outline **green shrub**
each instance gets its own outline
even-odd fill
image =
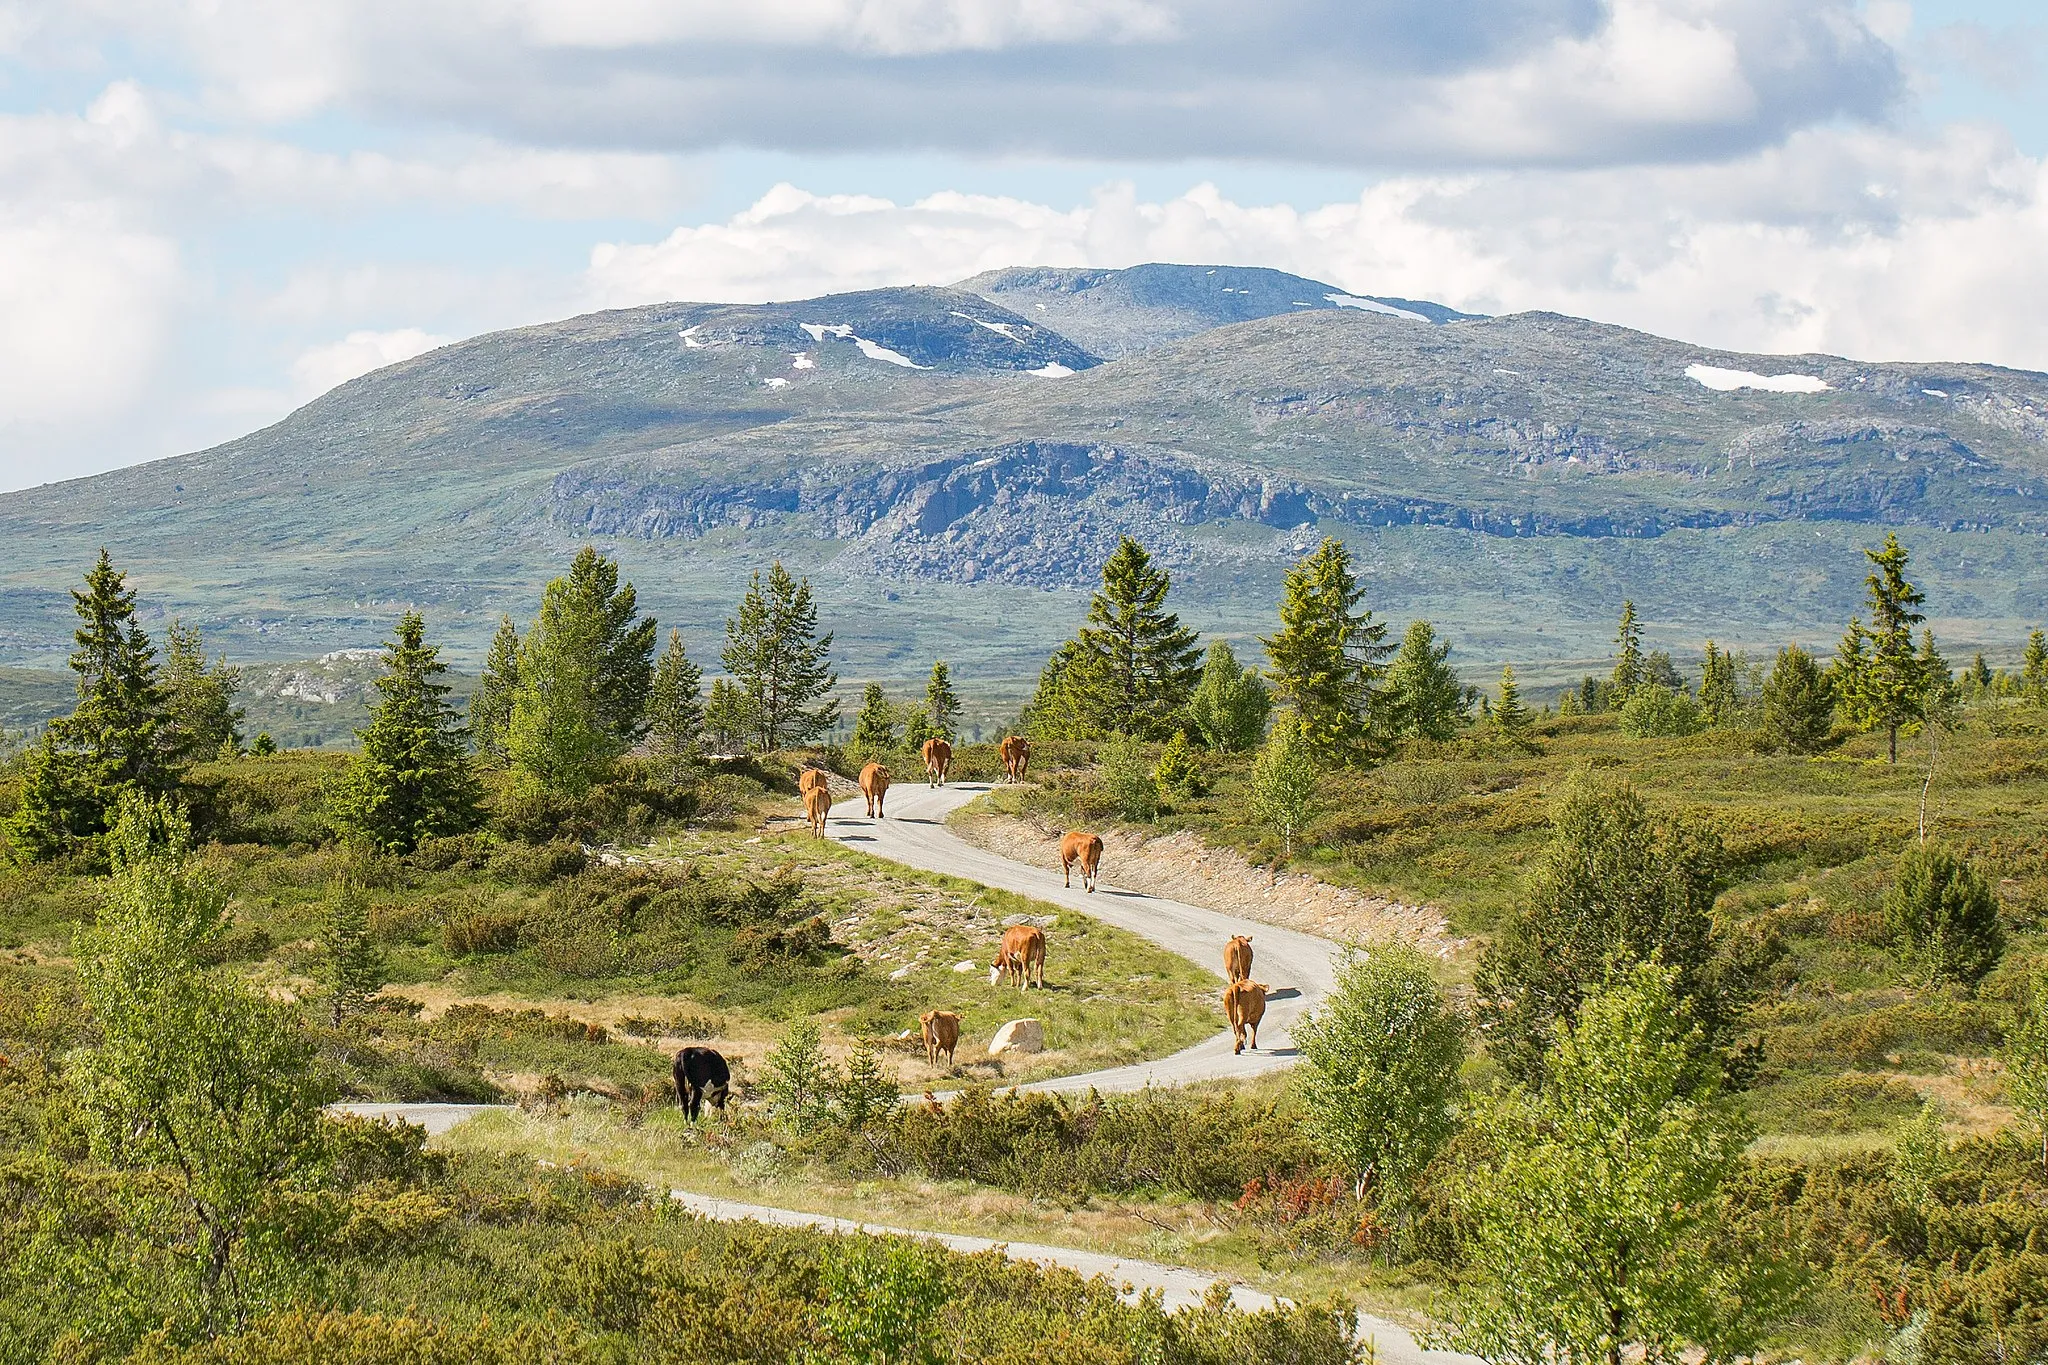
[[[1895,941],[1913,951],[1929,980],[1977,983],[1994,967],[2005,946],[1996,897],[1987,881],[1968,859],[1959,857],[1937,844],[1912,846],[1899,861],[1895,881],[1883,900],[1885,917]]]
[[[589,866],[589,858],[578,843],[567,840],[556,840],[540,844],[508,843],[496,847],[489,853],[489,871],[497,880],[537,885],[547,885],[559,879],[578,876]]]
[[[1151,820],[1158,812],[1161,794],[1152,763],[1148,762],[1143,747],[1135,739],[1115,735],[1100,746],[1096,784],[1110,813],[1121,819],[1133,821]]]
[[[1706,729],[1706,722],[1697,703],[1687,692],[1650,684],[1635,689],[1621,709],[1619,722],[1622,732],[1636,738],[1690,736]]]

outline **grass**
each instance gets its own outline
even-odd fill
[[[1990,1065],[2007,996],[2048,954],[2041,928],[2048,891],[2048,717],[2013,706],[1974,707],[1954,732],[1902,739],[1900,763],[1885,763],[1880,735],[1852,735],[1818,757],[1759,752],[1746,732],[1712,731],[1687,738],[1633,739],[1618,732],[1611,715],[1547,719],[1532,753],[1471,740],[1443,746],[1412,745],[1375,771],[1328,774],[1321,815],[1288,861],[1274,835],[1246,816],[1248,756],[1209,755],[1210,794],[1180,803],[1140,830],[1190,830],[1255,862],[1441,910],[1473,947],[1447,974],[1462,980],[1489,936],[1516,910],[1530,867],[1549,837],[1549,814],[1563,786],[1579,771],[1632,784],[1652,806],[1714,828],[1727,850],[1727,876],[1715,912],[1724,923],[1774,935],[1785,947],[1769,995],[1751,1019],[1765,1045],[1765,1068],[1746,1103],[1768,1138],[1857,1137],[1876,1142],[1925,1095],[1941,1099],[1964,1131],[1989,1131],[2007,1118]],[[1928,987],[1886,933],[1880,905],[1897,855],[1917,838],[1924,790],[1928,831],[1973,858],[1998,885],[2008,946],[2003,964],[1974,991]],[[1086,771],[1050,772],[1038,786],[999,789],[986,798],[990,811],[1071,824],[1105,821],[1109,806]]]

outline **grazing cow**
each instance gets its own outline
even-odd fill
[[[889,769],[879,763],[871,762],[863,767],[858,778],[858,785],[866,800],[866,813],[871,818],[884,818],[884,799],[890,783]]]
[[[935,737],[925,741],[922,746],[922,756],[930,785],[936,788],[945,784],[953,752],[952,746],[944,739]]]
[[[1029,989],[1035,971],[1036,983],[1043,990],[1046,947],[1044,935],[1036,926],[1014,925],[1005,931],[990,973],[990,985],[1013,975],[1021,989]]]
[[[829,792],[829,780],[827,774],[823,769],[808,767],[801,772],[798,781],[798,790],[800,795],[806,794],[814,789]]]
[[[1257,1030],[1265,1009],[1267,988],[1264,984],[1240,979],[1227,986],[1223,994],[1223,1002],[1235,1041],[1234,1054],[1241,1054],[1248,1046],[1257,1051]]]
[[[938,1054],[943,1053],[951,1064],[954,1058],[962,1021],[960,1014],[935,1009],[920,1015],[921,1029],[929,1064],[936,1065]]]
[[[1029,741],[1022,736],[1010,735],[1001,740],[999,751],[1007,781],[1023,782],[1028,766],[1031,749]]]
[[[1233,982],[1249,979],[1254,955],[1252,950],[1250,936],[1239,935],[1231,938],[1224,949],[1224,962],[1227,980]]]
[[[1070,887],[1073,867],[1078,861],[1083,877],[1085,891],[1091,893],[1096,889],[1095,885],[1104,844],[1100,837],[1094,834],[1080,831],[1070,831],[1062,839],[1059,850],[1065,886]]]
[[[720,1053],[708,1047],[689,1046],[682,1049],[674,1060],[672,1072],[679,1103],[692,1123],[699,1118],[703,1102],[708,1098],[715,1107],[723,1111],[730,1091],[730,1072],[726,1061]]]
[[[822,786],[814,786],[804,792],[803,798],[806,817],[813,833],[820,838],[825,836],[827,819],[832,802],[829,791]]]

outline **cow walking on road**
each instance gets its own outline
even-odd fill
[[[1253,961],[1253,953],[1250,936],[1239,935],[1231,938],[1224,949],[1224,960],[1227,981],[1235,982],[1249,979]]]
[[[952,745],[942,738],[930,738],[923,743],[921,753],[929,783],[934,788],[945,785],[953,752]]]
[[[831,803],[829,791],[822,786],[815,786],[805,791],[803,797],[806,817],[812,832],[818,837],[824,837]]]
[[[1083,878],[1085,892],[1093,894],[1104,844],[1098,835],[1080,831],[1070,831],[1062,839],[1059,850],[1063,871],[1064,885],[1070,888],[1073,868],[1078,862]]]
[[[884,799],[890,783],[889,769],[879,763],[871,762],[864,766],[859,775],[858,785],[866,800],[866,815],[871,818],[884,818]]]
[[[1263,983],[1241,980],[1230,983],[1223,993],[1223,1001],[1235,1043],[1234,1054],[1242,1054],[1248,1046],[1256,1052],[1258,1026],[1262,1020],[1267,998],[1267,988]]]

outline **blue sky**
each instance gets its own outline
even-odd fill
[[[0,3],[0,488],[18,487],[198,448],[262,425],[352,374],[476,331],[662,298],[784,298],[892,283],[940,283],[1006,263],[1129,264],[1155,259],[1276,265],[1357,291],[1431,298],[1485,312],[1551,307],[1738,350],[1977,359],[2047,369],[2048,243],[2048,24],[2017,0],[1469,0],[1274,0],[1255,8],[1220,0],[356,0]]]

